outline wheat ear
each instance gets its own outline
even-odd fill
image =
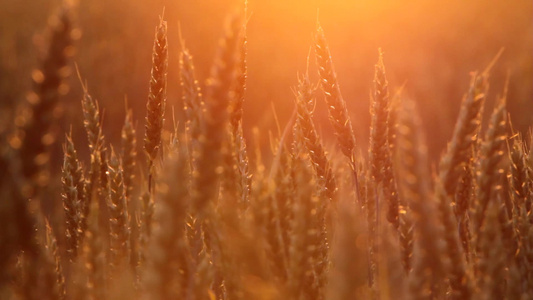
[[[230,102],[230,88],[234,79],[233,73],[233,69],[235,65],[235,50],[237,33],[240,28],[239,22],[235,18],[229,22],[225,32],[225,37],[221,39],[218,53],[211,71],[211,77],[208,81],[205,98],[205,113],[203,119],[201,136],[199,138],[198,154],[196,168],[193,172],[192,196],[192,204],[196,211],[203,211],[213,199],[216,194],[216,182],[223,170],[221,166],[223,155],[222,151],[227,132],[226,130],[228,122],[228,106]]]
[[[317,175],[318,181],[321,187],[323,195],[332,202],[335,198],[335,194],[337,189],[335,179],[328,159],[312,120],[312,113],[308,108],[313,106],[314,100],[313,93],[314,91],[307,75],[299,79],[296,103],[297,107],[297,128],[299,131],[303,143],[309,154],[314,169]]]
[[[102,194],[102,190],[100,187],[102,169],[103,163],[101,159],[102,155],[105,151],[105,140],[102,127],[102,119],[98,101],[92,98],[89,93],[86,85],[82,85],[84,93],[81,103],[84,120],[83,122],[87,135],[90,154],[90,167],[86,185],[86,200],[83,206],[83,217],[81,225],[82,233],[87,227],[87,219],[89,216],[91,202],[97,199],[98,194]],[[99,201],[99,205],[105,205],[105,202]]]
[[[148,95],[146,121],[145,126],[144,149],[148,159],[148,189],[151,194],[153,191],[153,183],[155,174],[154,165],[157,156],[160,150],[162,129],[164,124],[164,118],[166,99],[167,79],[168,57],[167,28],[167,23],[161,16],[159,25],[155,28],[155,37],[152,55],[152,65],[149,94]]]
[[[83,175],[83,171],[72,140],[72,132],[66,136],[66,140],[63,147],[64,151],[64,159],[62,171],[62,185],[63,189],[62,193],[63,203],[66,219],[66,236],[67,252],[68,258],[72,261],[77,255],[83,231],[81,227],[84,217],[84,213],[83,209],[86,204],[85,193],[85,183]]]
[[[115,153],[113,148],[111,148],[111,154],[109,160],[108,168],[107,172],[109,185],[108,186],[108,194],[107,203],[109,211],[110,237],[110,261],[111,273],[117,270],[124,261],[129,261],[129,250],[130,233],[128,209],[125,195],[125,191],[123,177],[123,172],[120,160]]]
[[[486,133],[485,139],[482,144],[476,175],[477,183],[477,192],[476,203],[474,204],[475,212],[474,234],[478,234],[484,224],[485,212],[489,203],[494,197],[495,191],[502,187],[497,183],[497,179],[500,173],[500,163],[504,156],[504,149],[506,141],[506,134],[507,126],[506,119],[507,115],[506,110],[505,97],[501,97],[497,105],[492,114],[489,127]]]
[[[371,173],[378,184],[381,184],[384,191],[384,195],[388,205],[387,214],[388,221],[392,223],[396,229],[399,227],[399,203],[395,180],[392,168],[392,163],[388,138],[389,106],[389,100],[388,83],[386,79],[382,53],[380,51],[379,61],[375,68],[374,89],[374,93],[372,107],[371,135],[369,156],[371,164]]]
[[[359,200],[360,190],[358,180],[357,167],[355,159],[355,145],[356,143],[351,121],[349,117],[345,102],[342,96],[334,68],[329,48],[322,27],[318,24],[315,40],[315,50],[319,76],[320,76],[320,85],[325,94],[325,98],[328,108],[330,122],[333,126],[337,140],[343,154],[349,159],[353,174],[353,178],[356,191],[356,196]]]
[[[472,155],[472,147],[476,142],[481,122],[482,112],[488,88],[488,74],[481,74],[483,75],[474,74],[467,94],[462,103],[451,141],[448,145],[446,152],[441,158],[439,166],[439,175],[444,185],[446,192],[454,196],[459,177],[460,179],[465,164],[467,164]]]
[[[50,178],[46,166],[49,162],[48,147],[55,142],[55,136],[50,130],[57,121],[57,114],[53,112],[59,104],[60,96],[68,93],[68,86],[63,81],[71,73],[68,65],[69,59],[73,54],[73,26],[71,18],[71,7],[65,4],[61,9],[58,14],[53,16],[49,23],[50,39],[46,55],[41,64],[41,69],[33,71],[32,76],[34,87],[33,92],[28,96],[29,109],[26,116],[21,116],[18,126],[20,131],[24,133],[23,141],[19,149],[22,165],[22,174],[36,186],[45,186]]]

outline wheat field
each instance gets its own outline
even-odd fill
[[[1,106],[0,143],[0,299],[195,299],[218,300],[249,299],[384,299],[533,299],[533,124],[522,124],[532,118],[521,116],[511,95],[517,95],[512,82],[522,74],[500,74],[499,64],[506,51],[496,51],[475,71],[455,77],[470,79],[457,85],[466,87],[447,136],[438,136],[424,125],[426,117],[404,81],[389,84],[388,53],[395,49],[375,49],[370,91],[369,112],[356,112],[369,120],[369,129],[356,119],[340,77],[336,71],[343,62],[332,55],[333,47],[328,44],[328,28],[316,20],[307,57],[300,57],[306,69],[292,70],[295,80],[285,117],[274,131],[246,124],[246,106],[255,101],[248,93],[250,60],[248,27],[253,23],[253,12],[243,3],[225,17],[214,60],[206,77],[198,71],[195,53],[187,47],[196,41],[183,36],[181,28],[195,23],[174,26],[162,7],[154,26],[150,73],[145,74],[146,84],[142,106],[123,99],[120,119],[92,94],[95,88],[85,67],[79,68],[76,58],[85,29],[79,26],[80,6],[66,0],[51,14],[41,46],[44,52],[29,75],[31,83],[23,100]],[[65,106],[76,111],[65,128]],[[527,92],[523,114],[528,115],[532,95]],[[433,142],[440,137],[446,146],[436,151]],[[179,100],[167,91],[179,85]],[[169,43],[170,37],[179,37],[179,43]],[[80,98],[68,90],[78,89]],[[8,75],[0,78],[9,83]]]

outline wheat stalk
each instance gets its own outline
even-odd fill
[[[464,165],[468,162],[472,154],[472,147],[477,140],[477,136],[480,127],[482,111],[488,88],[488,74],[478,75],[474,73],[467,96],[463,100],[458,118],[456,123],[451,141],[448,145],[446,153],[442,156],[439,166],[439,175],[448,194],[453,195],[455,194],[456,187],[458,180],[461,176]]]
[[[83,207],[83,217],[81,225],[82,232],[87,228],[87,220],[90,210],[90,202],[97,201],[102,209],[105,209],[105,194],[106,188],[103,188],[105,179],[105,172],[107,167],[102,159],[102,155],[105,155],[105,140],[102,125],[102,119],[99,104],[97,100],[92,98],[88,91],[87,86],[82,84],[84,94],[81,102],[84,121],[83,121],[88,140],[88,144],[90,152],[90,167],[86,185],[86,200]],[[106,212],[104,211],[99,216],[104,220]]]
[[[478,235],[484,223],[485,212],[489,203],[494,196],[495,191],[501,187],[497,183],[497,178],[500,173],[500,169],[499,165],[504,155],[503,150],[505,146],[506,138],[506,118],[505,97],[501,97],[492,115],[489,126],[483,144],[482,142],[479,164],[476,175],[478,188],[475,206],[475,218],[474,231]]]
[[[371,164],[371,173],[378,185],[381,184],[384,191],[385,199],[388,205],[387,216],[388,221],[392,223],[395,228],[399,228],[399,203],[395,179],[392,169],[392,165],[389,142],[388,140],[389,104],[388,82],[385,76],[385,71],[382,54],[380,51],[379,61],[375,68],[374,89],[374,94],[372,106],[371,138],[370,143],[369,157]]]
[[[155,174],[154,163],[161,146],[161,136],[164,123],[164,118],[166,99],[168,56],[167,29],[167,23],[160,16],[160,22],[155,31],[155,36],[152,57],[152,65],[149,94],[148,95],[146,121],[145,126],[144,149],[148,158],[148,188],[151,193],[153,192],[153,182]]]
[[[121,154],[123,161],[125,195],[129,202],[131,199],[134,188],[134,184],[136,176],[137,143],[135,126],[133,125],[132,116],[132,109],[127,110],[125,120],[122,129],[121,133],[121,137],[122,147]]]
[[[292,232],[289,250],[289,269],[288,286],[290,293],[292,299],[315,299],[318,295],[319,290],[313,270],[317,261],[313,260],[317,257],[313,253],[316,249],[316,240],[317,230],[315,221],[316,215],[316,210],[318,199],[313,193],[312,180],[312,175],[305,164],[304,157],[299,156],[295,162],[297,164],[298,172],[296,172],[294,180],[298,187],[297,198],[293,206],[294,212],[294,218],[291,226]]]
[[[354,147],[356,143],[351,121],[349,117],[345,102],[342,96],[334,68],[328,45],[322,27],[318,24],[315,40],[315,50],[319,76],[320,76],[320,85],[324,92],[329,114],[330,123],[333,125],[335,134],[339,145],[343,154],[350,160],[356,192],[356,197],[360,197],[360,193]]]
[[[64,159],[62,171],[62,183],[63,191],[62,193],[63,203],[66,219],[66,239],[67,247],[66,251],[71,261],[76,258],[81,239],[83,233],[82,228],[82,224],[84,217],[83,207],[87,205],[85,197],[85,184],[82,167],[78,159],[72,138],[72,132],[66,136],[66,140],[63,147],[64,151]]]
[[[245,99],[247,72],[247,47],[246,24],[247,20],[245,20],[238,41],[238,53],[236,73],[233,91],[233,100],[230,104],[230,114],[229,118],[232,135],[233,152],[237,162],[238,175],[240,178],[239,186],[242,202],[243,205],[247,205],[251,187],[251,176],[249,172],[249,160],[247,152],[246,143],[244,138],[242,121],[243,107]]]
[[[441,257],[443,248],[438,238],[442,232],[433,216],[437,214],[437,205],[431,194],[431,185],[428,167],[427,148],[422,130],[422,125],[414,101],[404,97],[398,115],[399,121],[396,145],[399,159],[399,192],[412,213],[413,227],[413,253],[409,262],[412,267],[408,284],[409,295],[414,299],[427,299],[431,294],[431,289],[442,280],[444,272]]]
[[[445,265],[448,275],[450,283],[452,299],[469,299],[473,294],[471,283],[467,273],[465,257],[461,250],[459,239],[457,224],[453,215],[451,198],[446,192],[443,184],[438,179],[437,181],[435,189],[440,219],[444,229],[442,235],[446,243],[446,247],[443,253],[445,255],[449,258],[449,262]]]
[[[147,265],[148,269],[145,282],[151,299],[167,299],[179,297],[188,297],[188,281],[194,278],[192,274],[195,270],[191,270],[192,264],[188,247],[186,243],[185,227],[186,213],[188,202],[188,192],[186,180],[186,168],[187,162],[184,150],[179,153],[171,154],[166,161],[165,180],[159,188],[163,194],[155,206],[155,223],[147,255]],[[180,180],[177,184],[173,181],[176,179]]]
[[[71,12],[71,6],[64,4],[58,14],[53,16],[49,22],[50,39],[46,56],[42,61],[40,70],[34,70],[32,74],[34,85],[33,91],[28,97],[28,115],[22,117],[18,129],[23,135],[23,142],[18,150],[22,164],[22,173],[35,187],[43,187],[48,183],[50,175],[46,167],[49,163],[48,147],[55,142],[55,135],[49,130],[58,122],[54,110],[59,104],[60,97],[68,92],[68,86],[63,82],[70,72],[68,65],[69,59],[73,54],[72,42],[73,43]]]
[[[318,183],[322,189],[322,193],[332,202],[335,198],[335,194],[337,189],[335,179],[330,164],[329,159],[327,158],[321,142],[312,120],[312,112],[307,108],[313,105],[314,101],[313,94],[313,89],[307,75],[299,79],[299,80],[296,104],[297,106],[297,127],[302,138],[302,142],[306,149],[312,162],[313,167],[317,175]]]
[[[357,222],[357,216],[354,205],[345,200],[340,203],[338,225],[339,231],[338,236],[333,249],[334,268],[330,272],[331,279],[329,281],[328,295],[327,299],[339,300],[346,299],[355,299],[359,296],[357,286],[354,281],[358,276],[358,272],[361,266],[361,257],[357,255],[361,253],[361,249],[357,246],[356,242],[360,234]]]
[[[240,28],[239,22],[235,19],[229,22],[225,32],[225,38],[220,40],[220,47],[211,72],[211,77],[208,83],[204,100],[205,102],[205,114],[203,119],[201,136],[199,137],[198,158],[196,168],[193,172],[192,203],[196,211],[203,211],[213,199],[216,194],[215,186],[219,175],[224,171],[221,167],[223,155],[223,145],[226,135],[226,127],[228,120],[228,106],[230,102],[230,87],[234,79],[233,73],[233,69],[235,65],[234,50],[236,46],[237,33]]]
[[[129,261],[130,250],[129,246],[130,238],[130,233],[128,207],[125,195],[125,191],[123,177],[123,172],[121,163],[112,147],[109,161],[107,173],[109,185],[108,186],[108,192],[107,205],[109,210],[110,240],[110,260],[111,274],[121,267],[122,262]]]
[[[479,249],[478,254],[479,258],[478,269],[478,289],[481,291],[483,299],[504,299],[505,293],[505,258],[506,257],[502,251],[504,247],[498,220],[499,206],[498,202],[491,202],[486,209],[486,213],[487,225],[484,229],[479,239]]]
[[[53,286],[56,299],[65,299],[66,295],[65,278],[63,273],[63,269],[60,256],[56,238],[50,225],[46,219],[45,221],[46,248],[51,261],[53,260],[55,275],[56,278],[55,283]]]
[[[86,279],[86,283],[84,291],[87,299],[92,300],[101,299],[105,299],[105,295],[107,290],[106,265],[105,246],[102,237],[103,232],[100,230],[98,222],[99,217],[98,214],[99,209],[97,202],[92,202],[90,208],[90,217],[88,220],[87,229],[84,233],[84,236],[82,250],[82,258],[84,269],[84,278]]]

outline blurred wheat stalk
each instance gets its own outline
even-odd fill
[[[50,25],[49,49],[40,69],[31,75],[36,85],[27,102],[21,105],[10,129],[2,133],[0,164],[0,219],[4,221],[0,229],[0,298],[5,299],[482,299],[533,299],[533,169],[532,132],[526,137],[513,131],[506,109],[506,90],[499,96],[486,132],[481,132],[481,116],[488,93],[490,68],[472,76],[452,137],[436,171],[430,172],[423,129],[414,101],[401,92],[390,96],[382,52],[376,65],[372,99],[370,147],[366,156],[357,146],[347,106],[340,89],[323,29],[318,25],[315,48],[319,85],[312,84],[308,72],[298,78],[294,118],[280,136],[271,137],[273,164],[265,167],[258,142],[250,152],[243,134],[242,107],[246,99],[247,59],[246,12],[229,17],[209,79],[203,85],[196,77],[192,55],[181,40],[180,65],[185,121],[174,123],[174,131],[167,135],[164,128],[168,61],[167,24],[162,17],[156,28],[143,145],[147,163],[137,156],[137,133],[131,110],[127,110],[119,147],[113,147],[104,137],[101,108],[84,83],[84,97],[81,101],[91,160],[85,164],[78,156],[72,133],[66,134],[61,176],[63,213],[45,217],[39,206],[39,199],[57,196],[44,189],[50,180],[48,146],[55,142],[53,129],[59,115],[54,113],[67,89],[61,79],[68,77],[73,36],[71,6],[65,4]],[[313,122],[317,87],[323,90],[338,148],[347,159],[329,154]]]

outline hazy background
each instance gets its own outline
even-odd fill
[[[250,142],[252,127],[259,127],[267,145],[268,129],[277,132],[272,107],[276,110],[282,127],[286,124],[293,109],[293,92],[298,72],[305,72],[306,62],[318,19],[325,31],[343,94],[352,119],[360,147],[366,149],[369,130],[369,104],[374,68],[380,46],[385,54],[384,59],[392,93],[404,83],[406,94],[418,101],[433,157],[440,154],[451,134],[461,99],[470,82],[470,72],[484,69],[502,46],[506,50],[492,72],[487,114],[491,112],[494,98],[502,92],[506,76],[510,74],[508,106],[515,127],[525,132],[533,120],[533,0],[494,1],[488,0],[413,1],[267,0],[249,0],[250,19],[248,29],[248,88],[244,114],[245,133]],[[133,106],[139,137],[144,133],[143,122],[149,83],[154,30],[164,6],[169,32],[168,113],[174,105],[179,116],[182,106],[178,79],[179,25],[187,46],[194,55],[198,76],[202,81],[208,76],[226,15],[243,6],[239,1],[204,0],[79,0],[75,23],[83,34],[76,44],[77,52],[74,59],[93,96],[97,98],[105,110],[105,131],[110,140],[118,139],[124,116],[124,97]],[[55,0],[0,0],[0,108],[10,107],[24,98],[31,86],[30,73],[38,64],[43,34],[48,18],[61,2]],[[72,124],[76,142],[85,143],[81,118],[81,88],[76,75],[70,78],[71,91],[65,98],[64,129]],[[319,129],[328,145],[334,144],[321,93],[316,93],[319,99],[316,114]],[[317,79],[314,55],[312,51],[310,69],[313,80]]]

